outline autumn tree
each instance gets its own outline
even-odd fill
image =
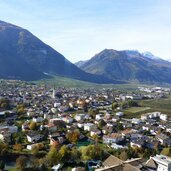
[[[21,104],[17,105],[16,109],[18,114],[21,115],[25,113],[26,111],[25,112],[25,108],[24,104]]]
[[[24,171],[27,165],[27,161],[28,161],[27,157],[23,156],[21,156],[17,158],[16,163],[17,170],[22,171]]]
[[[29,128],[32,130],[36,130],[37,128],[37,123],[32,121],[29,125]]]
[[[23,148],[21,144],[17,144],[13,145],[13,150],[18,151],[16,152],[21,152]]]
[[[1,141],[0,142],[0,156],[4,156],[8,154],[8,145],[5,143]]]
[[[70,132],[68,132],[66,136],[67,138],[70,142],[75,144],[75,142],[76,144],[79,139],[80,135],[80,133],[78,129],[75,130]]]
[[[122,151],[119,157],[120,157],[121,160],[126,161],[128,159],[128,155],[127,155],[126,151]]]
[[[171,157],[171,147],[167,147],[169,148],[163,148],[163,151],[162,149],[161,154],[167,156]]]

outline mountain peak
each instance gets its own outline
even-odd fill
[[[92,58],[88,61],[83,64],[80,68],[87,72],[94,74],[101,75],[107,77],[111,79],[126,81],[134,81],[142,83],[158,83],[160,82],[171,83],[171,64],[168,62],[164,60],[156,60],[155,55],[154,57],[155,59],[151,59],[153,56],[151,53],[147,52],[143,54],[136,50],[125,50],[119,51],[110,49],[106,49],[101,52],[97,54]],[[149,55],[151,57],[146,57],[145,55]]]

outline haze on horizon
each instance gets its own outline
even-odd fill
[[[72,62],[76,62],[80,60],[84,60],[88,59],[105,48],[110,49],[122,50],[127,49],[135,49],[141,52],[146,51],[150,51],[156,56],[166,59],[171,58],[171,50],[170,46],[171,42],[171,1],[169,0],[161,1],[163,0],[144,0],[140,1],[134,0],[88,0],[84,1],[78,0],[49,0],[51,1],[43,0],[38,1],[32,0],[0,0],[0,20],[12,23],[27,29],[39,38],[59,52],[63,54],[66,58]]]

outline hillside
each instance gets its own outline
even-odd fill
[[[121,82],[116,82],[107,78],[90,74],[85,72],[81,70],[69,61],[61,54],[56,51],[52,48],[44,43],[39,39],[27,30],[17,26],[1,21],[0,22],[0,78],[9,79],[33,80],[37,80],[49,77],[49,75],[57,75],[87,81],[98,83],[119,83]]]
[[[127,51],[129,50],[119,51],[111,49],[106,49],[101,52],[97,54],[89,60],[84,63],[82,63],[79,67],[83,70],[90,73],[95,74],[101,75],[110,78],[108,79],[113,79],[132,82],[145,83],[171,83],[171,63],[167,61],[156,58],[149,57],[145,56],[137,51]]]

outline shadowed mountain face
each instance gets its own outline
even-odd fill
[[[94,74],[102,75],[109,78],[109,79],[113,79],[125,81],[136,81],[142,83],[171,83],[171,63],[167,61],[163,60],[159,58],[152,58],[145,56],[137,51],[118,51],[110,49],[106,49],[101,52],[93,57],[89,60],[84,63],[83,61],[81,66],[80,64],[79,66],[80,68],[85,71]]]
[[[55,75],[64,76],[85,81],[100,83],[121,83],[119,82],[115,82],[113,79],[111,80],[102,76],[98,76],[87,73],[81,70],[69,61],[62,55],[49,46],[44,43],[28,31],[20,27],[1,21],[0,22],[0,78],[10,79],[33,80],[37,80],[43,78],[50,77],[46,75]]]

